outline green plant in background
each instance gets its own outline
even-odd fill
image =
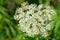
[[[12,20],[10,16],[6,13],[4,8],[2,7],[0,7],[0,33],[4,36],[5,34],[5,38],[7,36],[8,37],[15,36],[16,35],[15,31],[13,27],[15,26],[13,22],[12,24]],[[1,40],[2,40],[2,39],[1,38]]]
[[[53,0],[47,1],[49,0],[45,1],[47,0],[0,0],[0,40],[60,40],[60,0]],[[44,39],[42,36],[38,35],[35,37],[34,38],[26,36],[25,34],[18,29],[17,23],[13,18],[16,8],[19,7],[22,2],[24,2],[27,1],[31,4],[33,3],[38,4],[43,3],[44,5],[48,5],[49,4],[52,8],[52,5],[55,9],[57,13],[58,14],[53,17],[54,21],[55,20],[54,24],[55,22],[55,27],[53,31],[52,32],[52,33],[49,38]]]
[[[7,7],[6,9],[5,6],[6,2],[5,4],[6,1],[4,0],[0,0],[0,40],[7,40],[7,38],[11,40],[12,37],[16,36],[17,32],[16,28],[17,30],[17,28],[15,24],[14,25],[13,21],[14,23],[13,18],[12,16],[11,18],[7,11]]]

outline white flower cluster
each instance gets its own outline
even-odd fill
[[[22,3],[20,8],[17,8],[16,12],[14,16],[14,19],[18,21],[19,21],[18,27],[19,25],[20,28],[19,29],[24,32],[29,36],[32,36],[40,34],[41,35],[44,37],[47,37],[49,35],[48,31],[52,29],[53,29],[53,23],[51,23],[52,17],[55,13],[56,15],[56,13],[52,8],[51,10],[50,6],[43,6],[43,4],[38,5],[38,6],[35,4],[30,4],[30,6],[27,2],[23,2],[25,3]]]

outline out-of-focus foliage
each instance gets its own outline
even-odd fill
[[[60,0],[0,0],[0,40],[60,40]],[[25,2],[23,1],[27,1],[31,4],[32,3],[38,4],[43,3],[44,5],[47,4],[51,6],[53,6],[57,13],[58,14],[53,17],[53,18],[55,22],[54,21],[55,25],[55,26],[52,32],[50,37],[45,39],[39,35],[35,36],[37,37],[32,38],[25,35],[24,34],[24,33],[18,30],[18,27],[16,22],[13,18],[16,8],[19,7],[22,2]]]
[[[26,0],[16,0],[14,1],[18,4],[20,4]]]
[[[4,1],[6,0],[0,0],[0,5],[4,5],[6,3]]]
[[[2,35],[6,37],[11,37],[16,35],[16,31],[15,33],[16,30],[14,28],[15,26],[13,22],[12,23],[12,19],[7,13],[6,11],[5,13],[5,8],[1,7],[0,8],[0,33],[2,34],[1,37]],[[3,39],[3,38],[2,37],[2,39]]]
[[[9,9],[5,6],[9,3],[6,3],[7,0],[0,0],[0,40],[5,40],[6,39],[7,40],[7,38],[10,39],[15,36],[17,35],[17,30],[15,29],[17,29],[15,24],[14,23],[13,15],[12,18],[10,14],[9,16],[9,11],[11,10],[7,10]]]

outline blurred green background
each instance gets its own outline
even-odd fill
[[[60,40],[60,0],[0,0],[0,40]],[[57,13],[58,14],[53,17],[53,18],[55,22],[54,21],[55,25],[55,28],[53,29],[51,34],[50,37],[46,38],[41,37],[43,36],[38,35],[33,38],[31,37],[29,37],[25,35],[24,34],[23,32],[19,31],[17,24],[17,20],[16,22],[13,17],[15,13],[16,8],[17,8],[22,5],[19,5],[23,2],[24,2],[28,1],[30,3],[28,4],[34,3],[38,5],[42,3],[45,5],[48,4],[52,7],[54,7],[54,8]]]

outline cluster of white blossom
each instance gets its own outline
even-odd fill
[[[17,8],[16,12],[14,16],[14,19],[18,21],[19,21],[19,25],[18,23],[19,29],[23,32],[25,32],[28,36],[32,36],[40,34],[41,35],[44,37],[46,37],[50,34],[49,33],[48,31],[52,29],[53,29],[53,23],[51,23],[52,17],[55,13],[56,15],[56,12],[49,6],[43,6],[43,4],[38,5],[38,6],[35,4],[28,4],[27,2],[23,2],[25,3],[22,3],[20,8]]]

